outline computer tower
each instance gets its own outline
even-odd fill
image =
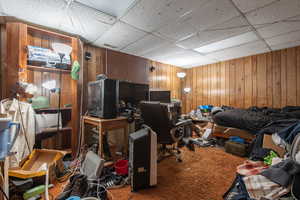
[[[112,79],[101,79],[96,81],[88,83],[88,111],[89,115],[96,117],[107,119],[111,118],[115,118],[117,115],[117,81]]]
[[[157,138],[156,133],[151,130],[152,129],[148,128],[143,128],[131,134],[129,138],[129,174],[131,182],[131,189],[133,192],[154,186],[157,184]]]

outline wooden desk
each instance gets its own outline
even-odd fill
[[[83,116],[81,121],[82,125],[82,132],[81,145],[85,144],[84,143],[85,124],[89,124],[98,127],[99,139],[99,143],[98,154],[102,159],[103,157],[103,136],[105,132],[117,129],[123,129],[124,131],[124,146],[125,150],[124,152],[127,156],[128,150],[128,131],[129,125],[126,117],[119,117],[112,119],[104,119],[93,117],[87,116]]]

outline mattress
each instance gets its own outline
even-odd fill
[[[252,107],[248,109],[239,109],[231,108],[233,109],[228,109],[222,112],[219,112],[213,115],[213,119],[215,123],[222,126],[236,128],[248,131],[253,134],[259,133],[262,129],[270,124],[279,120],[292,119],[300,119],[300,107],[294,106],[288,106],[281,109],[276,109],[264,107],[265,108]]]

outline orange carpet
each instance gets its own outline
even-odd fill
[[[110,190],[112,196],[112,200],[221,200],[224,193],[230,186],[235,176],[236,170],[236,166],[242,163],[244,159],[224,152],[223,150],[216,148],[197,148],[195,153],[185,150],[183,152],[183,162],[181,163],[176,162],[174,158],[171,157],[162,161],[158,165],[158,185],[154,188],[143,190],[136,193],[132,193],[129,186],[119,189]],[[61,185],[57,185],[56,192],[61,188]]]

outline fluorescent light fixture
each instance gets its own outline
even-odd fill
[[[187,93],[191,92],[191,88],[190,87],[186,87],[185,89],[184,87],[184,92]]]
[[[232,37],[216,42],[194,49],[194,50],[204,54],[209,53],[220,50],[236,46],[243,44],[248,43],[252,41],[259,40],[254,32],[248,32],[237,36]]]
[[[51,81],[47,81],[42,84],[42,87],[46,88],[44,89],[52,90],[56,89],[56,80],[49,80]]]
[[[72,47],[68,45],[61,43],[52,43],[52,45],[51,45],[53,50],[57,53],[60,54],[64,54],[62,55],[66,56],[70,55],[72,51]]]
[[[177,75],[178,78],[184,78],[186,75],[186,73],[184,72],[178,72]]]

